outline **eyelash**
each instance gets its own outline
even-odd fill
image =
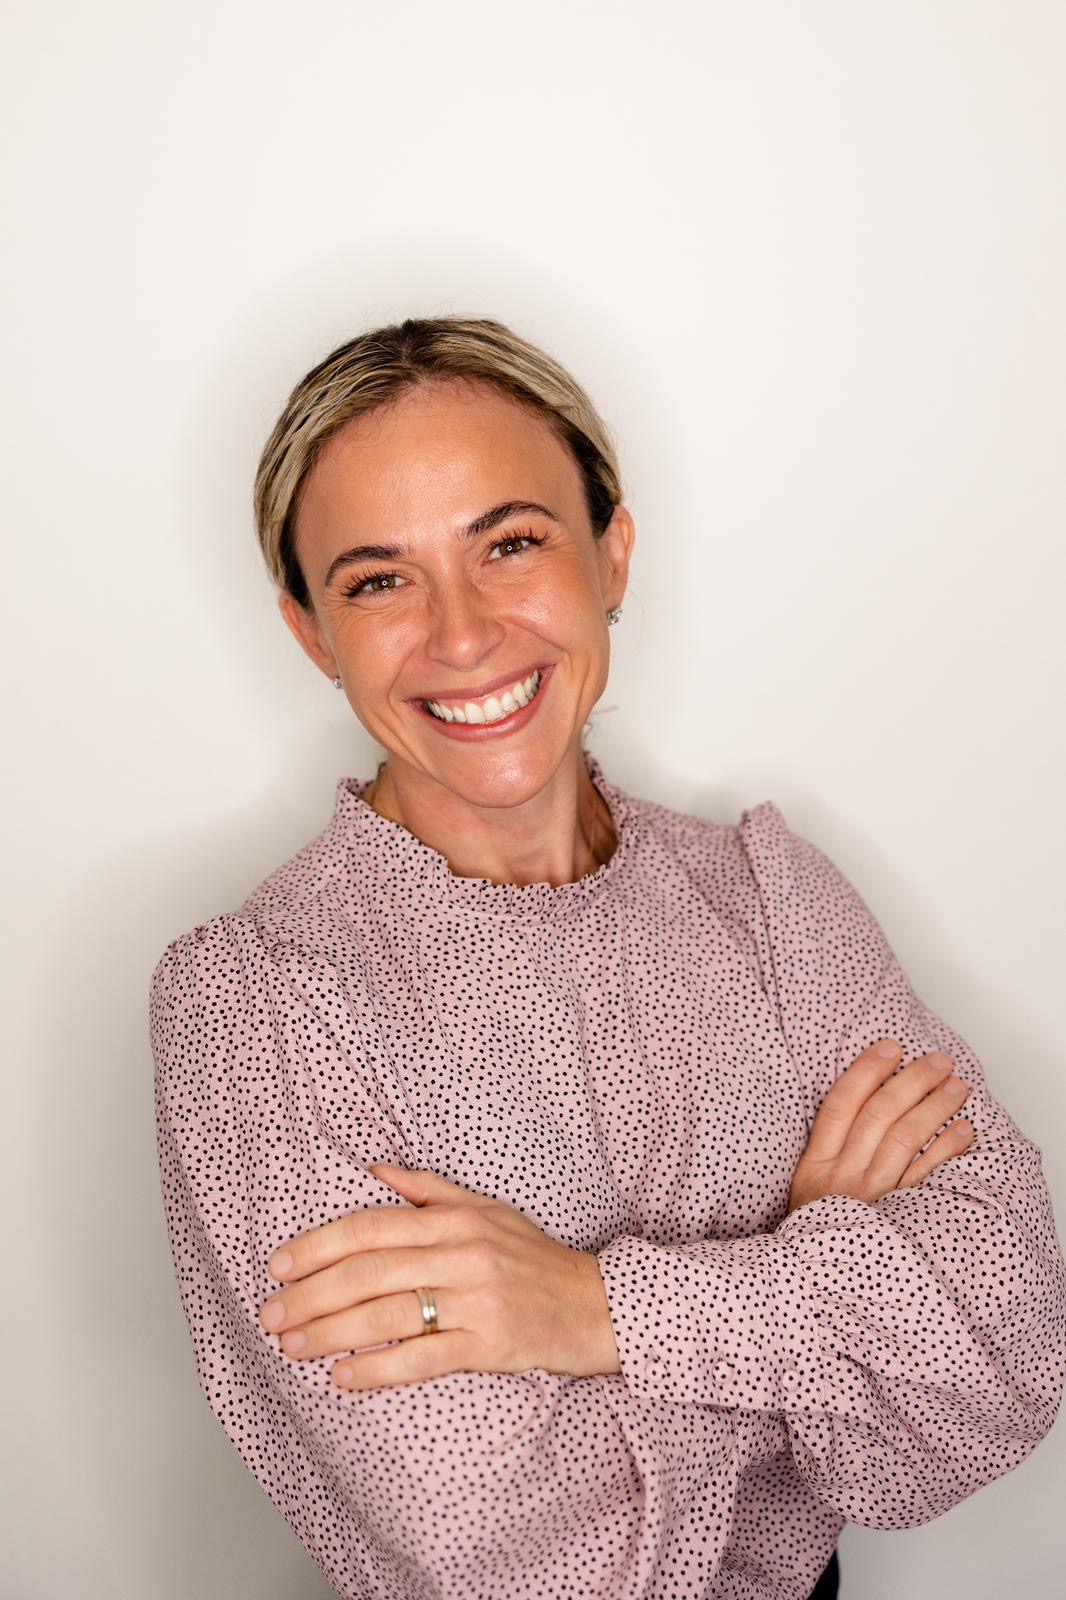
[[[364,588],[368,584],[383,578],[397,576],[389,571],[375,571],[356,575],[343,587],[342,594],[349,599],[364,593],[369,597],[394,591],[388,589],[382,590],[372,590]],[[490,548],[494,549],[502,545],[523,541],[536,546],[545,544],[545,539],[530,532],[519,532],[494,542]],[[526,552],[519,550],[511,555],[520,555]]]

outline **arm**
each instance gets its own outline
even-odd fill
[[[171,943],[153,973],[150,996],[159,1161],[168,1233],[202,1391],[245,1463],[342,1596],[461,1596],[466,1600],[530,1590],[543,1597],[573,1594],[577,1574],[584,1594],[620,1599],[670,1593],[672,1549],[691,1572],[712,1572],[730,1528],[701,1530],[708,1485],[721,1475],[728,1505],[735,1435],[727,1413],[699,1406],[682,1419],[656,1397],[631,1396],[620,1377],[468,1372],[379,1389],[343,1391],[329,1377],[338,1355],[294,1362],[259,1324],[258,1309],[276,1286],[265,1265],[272,1251],[295,1234],[354,1208],[403,1202],[364,1169],[373,1160],[420,1166],[387,1095],[355,1048],[361,1024],[332,967],[289,947],[277,954],[248,921],[222,916]],[[329,1053],[329,1074],[305,1071],[311,1050]],[[323,1108],[321,1083],[336,1083],[336,1099]]]
[[[635,1393],[657,1392],[677,1404],[721,1404],[783,1418],[797,1470],[819,1499],[852,1521],[882,1530],[922,1525],[1022,1462],[1052,1427],[1066,1381],[1066,1272],[1038,1151],[986,1087],[980,1062],[963,1039],[918,999],[867,905],[822,851],[789,831],[777,808],[770,801],[746,814],[739,831],[752,881],[753,934],[810,1121],[832,1083],[861,1051],[883,1035],[901,1042],[904,1062],[936,1048],[949,1054],[972,1091],[962,1111],[975,1129],[972,1145],[911,1188],[891,1191],[874,1205],[833,1193],[794,1210],[771,1234],[662,1249],[633,1238],[618,1239],[599,1255],[624,1374]],[[659,1307],[656,1326],[641,1308],[651,1292]],[[646,1377],[645,1362],[653,1346],[660,1358]]]

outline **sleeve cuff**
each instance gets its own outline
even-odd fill
[[[783,1414],[820,1412],[825,1409],[825,1369],[817,1313],[802,1285],[800,1261],[786,1241],[772,1234],[727,1241],[704,1241],[678,1246],[660,1246],[634,1236],[619,1237],[598,1254],[623,1376],[631,1390],[641,1398],[654,1396],[678,1405],[702,1404]]]

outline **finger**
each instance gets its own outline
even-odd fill
[[[857,1057],[831,1086],[814,1119],[805,1154],[812,1162],[829,1162],[835,1159],[842,1148],[856,1116],[869,1097],[885,1079],[897,1069],[901,1049],[894,1039],[877,1042]],[[880,1045],[893,1045],[893,1053],[887,1057],[879,1054]]]
[[[392,1215],[393,1207],[383,1205],[354,1211],[297,1235],[273,1253],[268,1262],[268,1270],[277,1280],[285,1282],[300,1278],[329,1266],[354,1250],[373,1247],[375,1240],[380,1238],[380,1217]]]
[[[416,1293],[412,1290],[380,1297],[315,1319],[281,1333],[281,1350],[292,1359],[306,1360],[339,1353],[362,1351],[423,1335],[424,1322],[421,1304]],[[453,1291],[434,1288],[434,1296],[440,1330],[454,1330],[464,1325],[459,1309],[460,1301]]]
[[[477,1357],[470,1354],[469,1334],[459,1330],[409,1339],[385,1351],[345,1358],[332,1369],[331,1378],[342,1388],[362,1389],[416,1382],[454,1372],[480,1370],[473,1364]]]
[[[491,1197],[468,1190],[436,1173],[422,1169],[409,1170],[378,1161],[368,1169],[380,1181],[395,1189],[414,1205],[447,1204],[460,1203],[475,1207],[484,1207],[499,1204]]]
[[[931,1090],[946,1080],[952,1066],[950,1059],[938,1051],[911,1062],[874,1092],[859,1111],[847,1136],[841,1158],[850,1172],[865,1173],[873,1161],[879,1145],[901,1116],[925,1098]],[[914,1146],[907,1153],[908,1162],[914,1152]]]
[[[301,1279],[341,1261],[352,1254],[415,1242],[425,1243],[442,1237],[468,1207],[453,1205],[418,1206],[383,1204],[353,1211],[295,1237],[270,1257],[268,1268],[272,1276],[285,1283]]]
[[[461,1247],[435,1242],[403,1248],[379,1249],[352,1255],[293,1284],[267,1301],[260,1312],[260,1321],[269,1332],[280,1333],[318,1318],[390,1294],[423,1285],[455,1287],[464,1276]],[[415,1218],[424,1214],[413,1211]]]
[[[929,1173],[944,1162],[963,1152],[972,1143],[973,1129],[969,1121],[961,1120],[940,1134],[927,1151],[913,1161],[904,1173],[896,1187],[909,1187],[921,1182]]]
[[[915,1107],[886,1130],[866,1169],[867,1182],[879,1193],[894,1187],[911,1162],[933,1134],[944,1126],[951,1115],[963,1105],[970,1092],[970,1086],[964,1082],[953,1082],[952,1077],[941,1082]]]

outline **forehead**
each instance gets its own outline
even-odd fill
[[[425,514],[478,514],[486,495],[497,498],[548,498],[581,502],[580,474],[572,456],[548,421],[529,407],[484,383],[450,380],[409,389],[383,407],[347,423],[327,442],[305,488],[300,521],[312,523],[342,503],[349,512],[358,507],[373,515],[389,510],[394,517],[418,508]]]

